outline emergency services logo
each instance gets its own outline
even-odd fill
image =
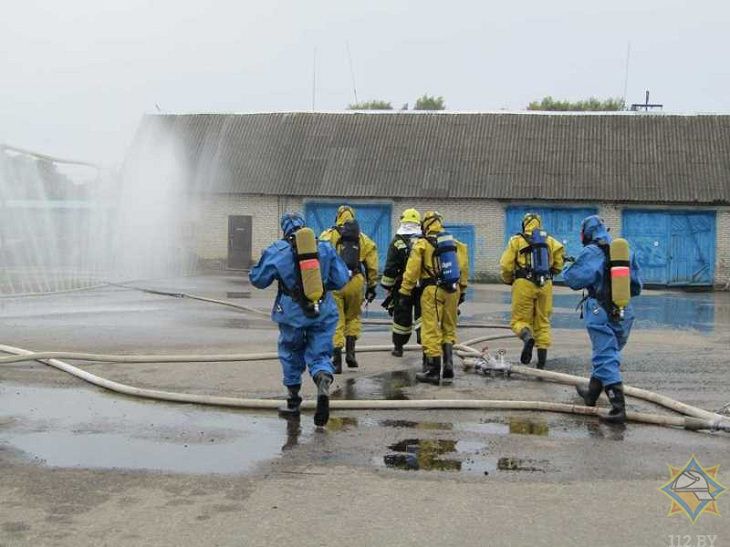
[[[669,465],[670,480],[659,489],[672,500],[668,516],[684,513],[690,520],[694,524],[704,512],[720,516],[716,500],[728,489],[718,482],[719,465],[703,468],[696,456],[693,455],[683,468]]]

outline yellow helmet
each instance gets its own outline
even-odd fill
[[[347,205],[341,205],[338,209],[336,215],[335,224],[339,226],[343,225],[347,221],[355,219],[355,211],[351,206]]]
[[[419,212],[414,208],[410,208],[403,211],[400,217],[400,223],[410,223],[421,224],[421,217]]]
[[[423,235],[441,232],[443,229],[443,217],[439,212],[435,211],[427,211],[424,216],[421,224]]]
[[[539,214],[532,212],[528,212],[523,216],[522,225],[522,232],[531,231],[536,228],[542,228],[542,223],[541,218]]]

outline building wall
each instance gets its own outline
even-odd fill
[[[253,219],[252,258],[256,260],[263,249],[280,236],[279,219],[285,211],[303,211],[306,199],[282,196],[228,195],[209,195],[200,201],[194,215],[193,232],[197,253],[204,263],[216,267],[224,267],[227,259],[228,215],[251,215]],[[506,208],[511,205],[524,204],[524,202],[500,202],[492,200],[439,199],[417,198],[388,200],[392,207],[392,233],[397,229],[400,214],[405,208],[416,207],[422,214],[428,210],[438,210],[444,217],[446,223],[474,225],[476,234],[476,248],[469,250],[475,254],[475,269],[479,280],[495,280],[498,275],[498,263],[504,244],[506,217]],[[730,284],[730,208],[709,208],[717,211],[716,285]],[[605,204],[598,204],[599,213],[614,234],[621,234],[622,210],[629,208],[619,204]],[[556,203],[533,201],[534,206],[586,207],[586,203]],[[372,203],[383,200],[374,199],[354,200],[346,200],[357,208],[357,203]],[[657,206],[643,207],[667,210],[673,209],[682,210],[688,207]],[[311,201],[342,201],[337,199],[312,198]]]
[[[724,286],[727,289],[730,284],[730,208],[726,208],[718,209],[717,216],[717,224],[716,228],[717,238],[716,263],[716,285]]]

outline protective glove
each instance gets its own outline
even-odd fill
[[[376,287],[374,286],[369,286],[366,290],[365,294],[365,298],[368,303],[372,303],[376,296]]]
[[[404,314],[410,313],[410,311],[413,306],[414,301],[412,295],[404,295],[399,293],[397,301],[397,309]]]
[[[464,303],[466,294],[466,289],[462,289],[459,296],[458,305],[459,306]]]

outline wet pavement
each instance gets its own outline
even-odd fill
[[[156,470],[184,473],[239,473],[253,470],[256,464],[278,457],[288,438],[278,419],[271,416],[258,416],[189,405],[181,406],[117,396],[96,388],[44,388],[10,384],[0,386],[0,429],[4,443],[25,454],[30,461],[51,467]]]
[[[440,506],[443,495],[472,518],[454,536],[471,530],[477,505],[460,506],[469,488],[474,499],[509,491],[513,497],[496,502],[517,512],[544,488],[562,489],[565,484],[579,485],[576,491],[548,498],[541,510],[557,505],[586,518],[595,488],[620,480],[632,497],[652,505],[651,519],[666,519],[665,498],[653,496],[666,474],[667,464],[680,465],[693,453],[709,465],[720,465],[721,479],[730,483],[729,436],[638,425],[614,428],[587,417],[528,412],[436,411],[335,411],[323,432],[314,429],[310,412],[297,419],[283,420],[273,414],[144,401],[109,393],[37,363],[0,366],[0,465],[8,470],[0,495],[13,496],[6,523],[11,539],[36,537],[35,544],[51,543],[56,532],[46,519],[60,516],[52,503],[58,491],[66,491],[75,504],[66,526],[85,522],[84,511],[106,523],[126,507],[94,505],[95,484],[103,484],[110,500],[122,505],[125,498],[156,500],[147,510],[154,515],[168,505],[175,515],[190,505],[192,522],[225,517],[225,510],[211,510],[202,499],[220,492],[237,501],[251,485],[259,507],[309,506],[312,497],[333,504],[330,513],[347,522],[347,503],[340,498],[351,488],[378,499],[371,507],[415,504],[417,499]],[[29,349],[133,353],[271,352],[276,346],[277,332],[265,315],[252,315],[221,306],[116,287],[49,297],[0,300],[1,342]],[[726,293],[685,293],[678,291],[650,291],[635,301],[638,323],[626,350],[624,370],[628,382],[711,410],[730,403],[727,387],[730,383],[730,295]],[[414,382],[421,356],[413,352],[398,360],[385,353],[359,355],[360,367],[335,377],[334,399],[367,399],[480,398],[577,402],[572,387],[499,375],[489,378],[458,369],[452,387],[425,386]],[[243,397],[283,398],[277,361],[233,363],[81,364],[98,375],[133,385],[175,391]],[[580,295],[556,288],[554,345],[549,354],[549,369],[586,376],[590,352],[586,334],[574,309]],[[146,287],[235,301],[268,311],[274,291],[253,291],[235,274],[149,282]],[[476,286],[463,307],[462,321],[504,322],[509,310],[508,287]],[[603,493],[623,519],[642,512],[611,490]],[[360,344],[388,344],[388,327],[368,325]],[[517,358],[519,341],[488,342],[491,350],[504,346],[509,360]],[[629,399],[631,410],[664,412],[651,404]],[[272,520],[257,514],[251,517],[263,531]],[[490,333],[471,329],[460,333],[462,339]],[[370,307],[368,318],[388,317],[376,306]],[[313,383],[304,379],[303,395],[313,397]],[[141,494],[121,494],[133,482]],[[369,515],[373,523],[387,517],[380,513]],[[215,508],[231,502],[217,498]],[[302,524],[317,519],[309,514]]]
[[[674,291],[646,291],[644,295],[636,298],[632,301],[636,317],[636,328],[653,329],[690,329],[705,333],[729,327],[728,320],[727,298],[712,292],[687,292],[676,290]],[[584,324],[577,309],[582,297],[580,293],[558,294],[554,297],[553,327],[561,329],[584,329]],[[503,304],[509,305],[511,301],[509,293],[505,293],[502,297]],[[510,317],[509,312],[503,312],[500,320],[507,322]],[[716,308],[719,308],[717,322],[715,316]]]

